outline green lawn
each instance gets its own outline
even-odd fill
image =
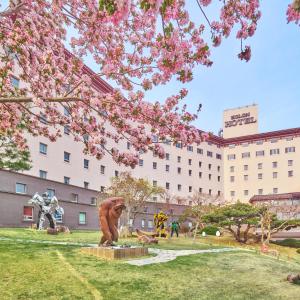
[[[124,299],[128,300],[135,299],[210,299],[214,300],[233,299],[277,299],[299,299],[300,291],[300,286],[291,285],[285,279],[288,274],[300,272],[300,264],[296,262],[286,262],[259,255],[254,252],[235,252],[215,254],[203,254],[184,257],[180,257],[171,262],[140,267],[131,266],[122,261],[109,262],[79,253],[79,247],[26,243],[11,241],[0,241],[0,299],[100,299],[115,300]],[[94,243],[98,241],[99,234],[94,232],[76,232],[70,235],[49,236],[44,233],[35,233],[30,234],[30,230],[0,230],[0,237],[6,236],[12,238],[50,240],[54,239]],[[181,238],[179,240],[165,241],[160,241],[161,247],[177,249],[203,249],[211,246]]]

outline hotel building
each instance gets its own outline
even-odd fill
[[[109,155],[100,160],[83,154],[83,145],[74,141],[68,130],[64,130],[64,136],[53,143],[43,137],[27,136],[33,167],[28,171],[16,173],[0,169],[0,226],[28,226],[37,220],[37,210],[29,205],[28,201],[35,192],[55,194],[61,204],[65,209],[65,214],[60,221],[71,228],[93,229],[98,227],[96,200],[100,192],[104,192],[110,183],[110,179],[124,171],[130,171],[134,177],[147,179],[154,185],[166,188],[167,196],[161,199],[154,196],[139,214],[135,226],[147,229],[153,229],[153,212],[163,209],[171,216],[170,220],[178,218],[187,205],[192,205],[190,197],[196,192],[224,198],[230,201],[242,201],[247,202],[256,195],[267,195],[300,192],[300,128],[264,133],[258,133],[258,107],[253,105],[224,111],[223,136],[211,135],[207,141],[200,144],[183,147],[179,142],[175,145],[168,143],[164,144],[166,155],[165,159],[160,159],[151,153],[141,154],[138,166],[133,170],[116,164]],[[92,81],[95,88],[104,93],[112,88],[99,78]],[[124,142],[117,145],[118,148],[130,150],[131,144]],[[91,70],[86,68],[87,74],[92,74]],[[22,84],[15,78],[15,84]]]

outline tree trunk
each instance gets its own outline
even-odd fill
[[[251,227],[250,224],[248,224],[246,229],[244,233],[244,235],[243,242],[246,243],[248,239],[248,233]]]
[[[193,242],[195,242],[196,237],[199,226],[199,222],[197,222],[196,225],[194,233]]]

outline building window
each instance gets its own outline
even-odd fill
[[[84,160],[84,168],[87,169],[89,168],[89,160],[85,159]]]
[[[148,228],[153,228],[153,221],[149,220],[148,221]]]
[[[180,148],[181,149],[182,148],[182,144],[179,142],[177,143],[176,144],[176,148]]]
[[[248,196],[249,195],[249,191],[248,190],[244,190],[244,196]]]
[[[227,156],[228,160],[235,160],[236,159],[236,155],[234,154],[230,154]]]
[[[244,152],[246,153],[242,153],[242,158],[250,158],[250,152]]]
[[[192,176],[192,170],[188,170],[189,177],[190,176]]]
[[[263,178],[263,174],[261,173],[258,174],[258,179],[262,179]]]
[[[203,156],[203,149],[197,148],[197,154],[202,154]]]
[[[189,191],[191,194],[192,190],[192,186],[189,186]]]
[[[57,211],[54,212],[54,217],[57,223],[62,223],[63,221],[63,215]]]
[[[209,190],[209,195],[213,194],[212,193],[212,190],[210,188]]]
[[[218,172],[220,172],[221,168],[219,165],[217,168]]]
[[[181,174],[181,168],[179,167],[177,168],[178,174]]]
[[[46,155],[47,153],[47,145],[43,143],[40,143],[39,146],[40,153]]]
[[[101,174],[105,174],[105,167],[106,166],[102,165],[100,167],[100,172]]]
[[[143,160],[141,159],[139,159],[139,166],[143,166]]]
[[[263,189],[259,189],[258,192],[259,195],[262,195],[263,193]]]
[[[208,167],[209,170],[211,170],[212,166],[212,164],[209,164]]]
[[[192,159],[188,159],[188,165],[192,165]]]
[[[89,182],[84,181],[84,188],[87,189],[89,188]]]
[[[220,154],[216,154],[216,159],[222,160],[220,159],[222,159],[222,155]]]
[[[70,133],[70,126],[69,125],[65,125],[64,128],[64,134],[69,135]]]
[[[65,151],[64,152],[64,161],[66,162],[70,162],[70,153],[69,153]]]
[[[41,113],[40,112],[39,120],[40,122],[46,125],[48,124],[47,118],[45,114]]]
[[[86,223],[86,212],[79,212],[79,224],[81,225],[85,225]]]
[[[145,220],[143,218],[141,221],[141,227],[144,228],[145,226]]]
[[[278,178],[278,173],[277,172],[273,172],[273,177],[274,179]]]
[[[244,175],[244,181],[248,181],[248,175]]]
[[[91,200],[91,205],[96,205],[96,201],[97,202],[95,197],[92,197]]]
[[[199,193],[202,193],[203,189],[201,188],[199,188]]]
[[[75,193],[72,193],[71,196],[71,201],[74,202],[78,203],[79,197],[79,195]]]
[[[53,189],[47,189],[47,192],[50,198],[54,197],[55,195],[55,190]]]
[[[213,179],[212,178],[212,174],[209,174],[209,180]]]
[[[220,182],[221,178],[221,176],[218,176],[218,182]]]
[[[231,191],[230,193],[231,197],[234,197],[235,195],[235,191]]]
[[[288,166],[293,166],[293,160],[288,160]]]
[[[118,177],[119,175],[119,171],[115,170],[115,177]]]
[[[168,182],[166,182],[166,189],[170,189],[170,183]]]
[[[181,184],[178,184],[177,188],[179,192],[180,190],[181,192],[182,187]]]
[[[153,162],[153,169],[157,169],[157,162]]]
[[[280,149],[271,149],[270,151],[270,155],[276,155],[280,154]]]
[[[278,192],[278,188],[273,188],[273,194],[277,194]]]
[[[19,87],[20,81],[17,77],[13,76],[11,76],[10,81],[11,81],[11,85],[15,88],[18,89]]]
[[[293,171],[288,171],[288,177],[293,177]]]
[[[157,187],[157,181],[153,181],[153,186],[156,187]]]
[[[127,150],[130,150],[131,146],[130,142],[127,142]]]
[[[22,183],[16,183],[16,193],[21,194],[26,194],[27,192],[27,185]]]
[[[23,209],[23,220],[26,221],[32,221],[33,219],[33,210],[34,208],[30,206],[24,206]]]
[[[295,152],[295,147],[286,147],[285,149],[285,153],[290,153]]]
[[[248,171],[249,168],[248,165],[244,165],[244,171]]]
[[[39,170],[39,177],[45,179],[47,178],[47,172],[43,170]]]
[[[263,165],[262,163],[258,163],[258,169],[262,169]]]
[[[234,172],[235,167],[233,166],[230,167],[230,172]]]
[[[187,151],[192,152],[193,152],[193,146],[187,146]]]
[[[181,156],[177,156],[177,162],[180,163],[181,161]]]
[[[257,141],[256,144],[258,145],[262,145],[263,143],[263,141],[261,140],[259,141]]]
[[[202,172],[199,172],[199,178],[202,178]]]
[[[167,165],[165,167],[166,172],[169,172],[170,171],[170,167],[171,166]]]
[[[264,150],[260,150],[262,151],[256,151],[256,155],[257,157],[260,156],[264,156]]]
[[[213,152],[209,151],[207,151],[207,156],[209,157],[213,157]]]
[[[70,116],[70,112],[69,108],[65,107],[64,108],[64,115],[68,117]]]
[[[217,195],[218,193],[218,196],[221,196],[221,191],[218,191]]]
[[[277,168],[278,167],[278,163],[276,162],[272,162],[272,166],[273,168]]]
[[[202,165],[202,162],[200,160],[199,162],[199,166],[201,169]]]
[[[230,176],[230,182],[234,182],[235,181],[235,177],[234,176]]]
[[[70,184],[70,177],[68,177],[64,176],[64,184]]]
[[[168,153],[166,153],[166,160],[170,160],[170,154]]]
[[[102,194],[105,190],[105,186],[101,186],[100,188],[100,192],[102,192]]]

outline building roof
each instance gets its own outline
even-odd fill
[[[252,197],[249,201],[250,203],[257,202],[265,201],[280,200],[287,200],[296,199],[300,199],[300,192],[293,192],[289,193],[278,194],[262,195],[256,195]]]
[[[300,129],[299,127],[297,128],[287,129],[276,131],[269,132],[256,134],[243,136],[231,138],[223,139],[223,146],[227,146],[227,145],[243,143],[261,140],[264,140],[276,138],[285,138],[291,136],[300,136]]]

